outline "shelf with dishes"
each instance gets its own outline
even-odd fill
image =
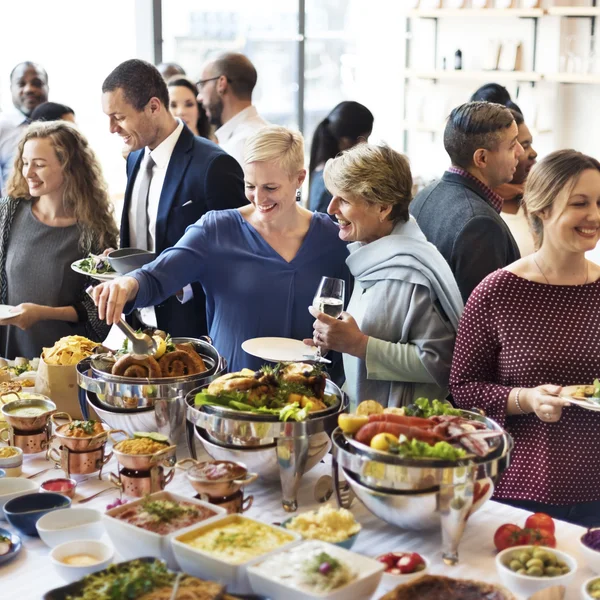
[[[493,80],[500,83],[505,82],[529,82],[534,83],[543,81],[555,83],[588,84],[593,85],[600,84],[600,74],[572,73],[563,72],[549,73],[538,73],[531,71],[471,70],[417,70],[409,69],[404,72],[404,78],[413,79],[444,80],[455,81],[489,81]]]
[[[412,17],[421,18],[469,17],[473,17],[477,18],[482,17],[486,18],[491,17],[495,18],[502,17],[533,18],[542,17],[544,14],[544,9],[540,8],[523,9],[513,8],[486,8],[482,9],[478,8],[435,8],[433,9],[414,9],[408,14]]]

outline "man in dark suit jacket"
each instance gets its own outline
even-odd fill
[[[129,153],[127,160],[128,179],[121,222],[120,247],[139,247],[159,253],[175,244],[183,235],[187,227],[201,218],[207,211],[237,208],[247,203],[244,193],[243,173],[237,161],[211,141],[193,135],[186,126],[170,114],[167,86],[156,68],[147,62],[135,59],[126,61],[113,70],[103,83],[103,109],[110,119],[110,130],[122,138]],[[174,336],[198,337],[207,333],[205,297],[200,284],[192,284],[177,297],[172,297],[155,308],[157,326]]]
[[[512,180],[519,158],[523,151],[517,139],[518,129],[510,110],[500,105],[486,102],[470,102],[454,109],[450,115],[444,133],[444,145],[453,165],[441,178],[417,194],[410,207],[410,211],[429,241],[435,245],[451,267],[465,303],[473,290],[488,274],[511,263],[520,258],[518,247],[500,213],[503,200],[493,189]]]

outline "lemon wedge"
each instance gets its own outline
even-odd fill
[[[167,348],[166,341],[158,335],[152,336],[156,344],[156,349],[153,356],[157,360],[162,357],[165,353]]]

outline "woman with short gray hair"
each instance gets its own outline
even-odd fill
[[[408,159],[386,146],[361,144],[328,161],[324,173],[324,180],[333,197],[327,211],[337,219],[340,239],[350,242],[347,264],[355,280],[354,291],[347,310],[338,320],[309,308],[315,318],[313,340],[305,340],[322,348],[343,352],[346,389],[353,406],[365,399],[375,399],[386,407],[406,406],[421,396],[440,399],[446,396],[454,341],[463,303],[453,275],[441,254],[429,243],[407,210],[411,199],[412,179]]]

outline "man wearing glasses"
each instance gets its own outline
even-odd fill
[[[258,113],[252,102],[252,93],[257,81],[257,73],[253,64],[245,55],[237,53],[225,53],[204,65],[201,78],[197,83],[198,94],[197,98],[202,104],[211,123],[218,128],[215,132],[219,145],[243,166],[243,155],[246,139],[259,129],[268,124]]]

